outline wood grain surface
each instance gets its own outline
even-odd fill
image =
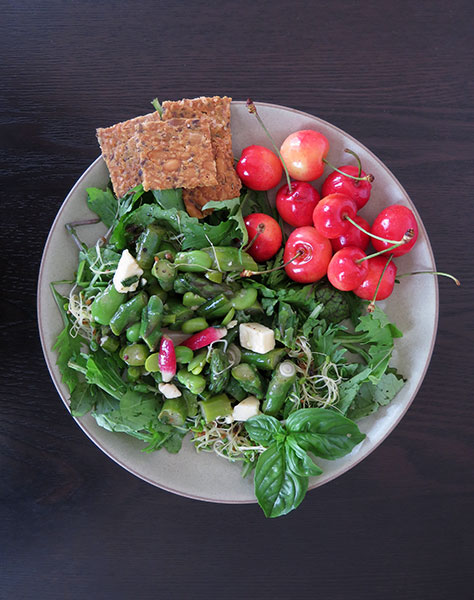
[[[0,598],[11,599],[246,598],[463,599],[472,598],[473,514],[473,297],[474,83],[474,4],[470,1],[281,1],[200,2],[39,1],[0,2],[0,130],[1,138],[0,333],[2,357],[0,369]],[[413,199],[427,227],[439,269],[458,275],[462,288],[440,280],[440,327],[431,365],[416,400],[396,430],[373,454],[344,476],[312,492],[297,511],[280,520],[265,520],[257,505],[212,505],[175,496],[140,481],[111,461],[88,440],[68,415],[52,384],[41,351],[36,321],[36,286],[42,250],[54,216],[73,183],[99,153],[94,130],[149,110],[151,98],[176,99],[201,95],[227,95],[292,106],[328,120],[358,138],[389,166]]]

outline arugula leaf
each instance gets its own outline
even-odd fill
[[[184,203],[182,199],[182,189],[178,188],[179,189],[159,190],[152,190],[152,193],[157,203],[161,208],[166,209],[170,209],[185,210]]]
[[[241,233],[239,236],[242,241],[242,246],[245,246],[249,242],[248,232],[244,222],[241,207],[241,197],[237,197],[232,199],[220,201],[210,201],[204,205],[203,210],[212,209],[215,211],[226,210],[229,212],[228,219],[236,222],[236,231]]]
[[[266,191],[257,191],[244,188],[241,194],[241,210],[244,217],[254,213],[263,213],[276,218],[278,216],[274,207],[270,203]]]
[[[123,395],[120,400],[120,411],[124,421],[131,424],[137,429],[147,429],[153,421],[157,420],[158,411],[160,404],[156,396],[149,394],[143,394],[139,393],[129,388]]]
[[[279,304],[279,309],[274,328],[275,334],[275,339],[283,343],[287,347],[291,349],[295,349],[295,341],[298,331],[298,316],[288,303],[280,301]]]
[[[93,354],[89,355],[87,362],[86,380],[91,384],[94,384],[118,400],[120,400],[127,390],[127,386],[121,377],[116,362],[112,356],[105,353],[103,350],[99,349]]]
[[[104,190],[93,187],[86,189],[87,195],[87,204],[90,210],[97,214],[104,224],[109,227],[113,224],[118,214],[119,202],[109,187]]]
[[[272,518],[284,515],[297,507],[303,500],[308,487],[308,477],[298,475],[288,468],[286,456],[285,444],[274,443],[259,456],[255,473],[255,492],[257,499],[266,516]]]
[[[69,320],[67,312],[64,306],[69,301],[55,290],[54,283],[50,283],[50,287],[59,310],[63,321],[64,328],[58,336],[52,348],[57,354],[56,363],[61,374],[63,383],[69,388],[71,394],[79,382],[77,372],[68,365],[70,359],[75,356],[80,354],[81,347],[84,342],[83,338],[78,335],[74,336],[71,335],[71,329],[72,325]]]
[[[95,403],[95,399],[93,396],[93,387],[84,382],[79,382],[78,384],[72,392],[70,398],[70,406],[71,414],[75,417],[79,417],[83,416],[92,410]]]
[[[376,412],[380,407],[388,404],[397,394],[404,385],[405,381],[394,369],[390,369],[387,373],[383,374],[377,384],[370,383],[369,381],[362,383],[347,411],[347,414],[350,419],[357,420]]]
[[[289,434],[302,448],[322,458],[332,460],[339,458],[347,454],[358,444],[365,439],[366,435],[361,433],[355,423],[334,411],[320,408],[308,408],[299,410],[289,415],[286,424],[286,428]]]

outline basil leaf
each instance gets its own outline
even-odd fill
[[[256,468],[255,477],[255,494],[258,502],[267,517],[273,518],[284,515],[294,509],[302,502],[308,487],[308,478],[296,474],[287,467],[285,445],[274,443],[263,453],[259,457]]]
[[[303,476],[318,476],[322,474],[322,469],[317,465],[313,461],[308,455],[304,449],[299,446],[294,437],[290,435],[287,438],[285,444],[286,458],[288,466],[296,475]]]
[[[276,435],[280,435],[283,439],[284,433],[284,429],[278,420],[272,416],[264,415],[259,415],[248,419],[245,423],[245,427],[247,432],[253,441],[268,447],[274,440]]]
[[[293,439],[304,449],[322,458],[332,460],[346,455],[367,436],[360,432],[356,424],[352,421],[334,411],[320,408],[308,408],[296,411],[289,416],[286,423],[287,430]]]

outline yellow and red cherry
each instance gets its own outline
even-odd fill
[[[390,296],[393,290],[397,271],[396,265],[392,262],[387,263],[387,256],[376,256],[365,261],[368,265],[368,273],[360,285],[352,290],[357,296],[363,299],[372,301],[379,300],[383,300]]]
[[[360,248],[353,246],[347,246],[336,252],[331,259],[328,266],[327,273],[328,279],[333,286],[339,290],[344,291],[350,291],[359,287],[367,276],[369,271],[369,267],[367,258],[365,252]]]
[[[347,229],[341,236],[330,240],[333,248],[333,251],[336,252],[344,247],[351,246],[355,246],[361,248],[362,250],[366,250],[369,244],[370,240],[369,236],[363,231],[362,231],[350,223]],[[370,231],[370,225],[364,218],[357,214],[354,218],[355,222],[366,231]]]
[[[246,250],[257,262],[265,262],[274,256],[278,251],[282,244],[282,231],[277,221],[272,217],[263,213],[253,213],[245,217],[244,221],[249,237],[249,244]]]
[[[319,132],[312,130],[301,130],[291,134],[285,139],[280,148],[280,153],[290,176],[299,181],[311,181],[319,178],[323,173],[325,164],[324,162],[329,150],[329,143],[326,137]]]
[[[370,233],[377,236],[390,240],[402,240],[407,232],[413,232],[412,236],[410,240],[387,252],[395,257],[405,254],[410,251],[416,242],[418,235],[418,227],[416,219],[412,211],[403,205],[395,204],[388,207],[381,211],[374,221]],[[383,241],[373,238],[372,243],[376,251],[386,250],[393,245],[387,241]]]
[[[323,198],[328,195],[335,193],[341,193],[347,195],[353,199],[357,206],[358,211],[366,204],[370,197],[372,186],[370,181],[371,177],[366,174],[356,166],[348,165],[339,167],[339,168],[328,176],[324,182],[321,189],[321,195]],[[355,179],[351,177],[358,177],[362,179]]]
[[[319,280],[326,275],[328,265],[332,255],[332,248],[329,240],[320,234],[314,227],[309,226],[305,226],[293,230],[286,242],[283,259],[286,264],[285,270],[289,278],[300,283],[311,283]]]
[[[283,168],[280,159],[274,152],[263,146],[255,145],[251,145],[244,149],[238,162],[236,168],[237,174],[246,187],[258,191],[265,191],[273,188],[280,182],[283,172]]]
[[[356,204],[350,197],[343,194],[336,193],[325,197],[316,206],[313,213],[313,224],[320,234],[329,239],[337,238],[346,233],[350,224],[347,218],[354,219],[357,209]]]
[[[278,190],[276,197],[276,207],[279,214],[285,222],[295,227],[307,226],[313,223],[312,217],[314,209],[320,200],[320,194],[311,184],[301,181],[293,181],[291,184],[291,191],[287,183]]]

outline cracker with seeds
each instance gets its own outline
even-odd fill
[[[232,140],[230,126],[230,110],[231,98],[218,96],[210,98],[202,97],[194,99],[186,99],[179,101],[163,101],[163,119],[167,119],[175,117],[188,118],[205,116],[210,123],[211,139],[216,163],[217,179],[217,186],[200,186],[193,189],[183,189],[183,199],[189,215],[202,218],[204,214],[202,208],[206,203],[212,200],[224,200],[236,197],[240,194],[241,183],[235,171],[232,150]]]
[[[212,186],[217,184],[216,173],[216,165],[212,148],[209,124],[205,118],[177,118],[164,121],[152,121],[143,123],[135,137],[140,161],[140,171],[143,187],[145,191],[152,189],[193,188],[200,186]]]
[[[149,114],[137,117],[124,122],[118,123],[110,127],[97,129],[97,136],[104,160],[108,168],[114,191],[117,197],[121,198],[131,189],[141,183],[139,156],[137,152],[135,134],[143,123],[160,121],[160,116],[157,111]]]

